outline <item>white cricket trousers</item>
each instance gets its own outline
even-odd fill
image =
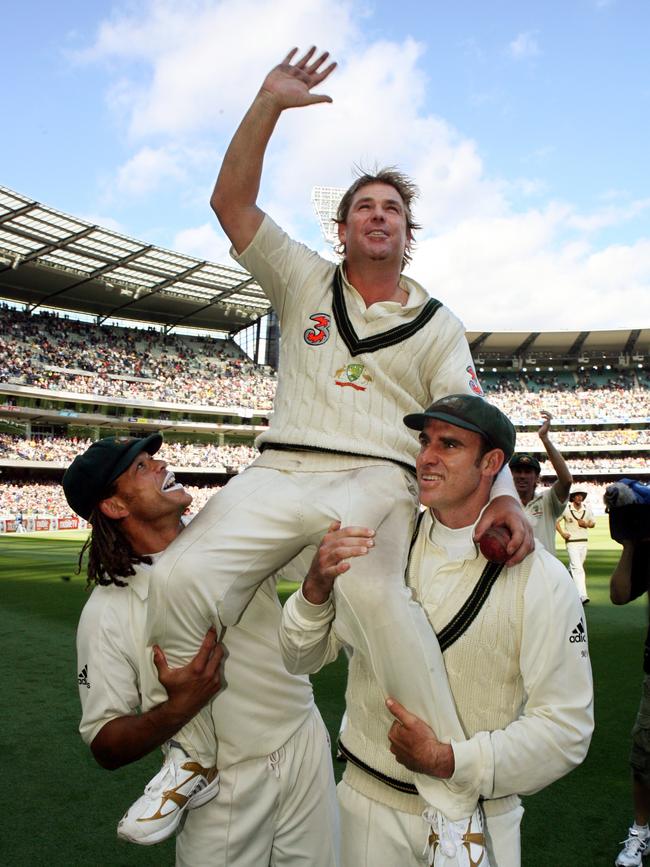
[[[339,867],[339,825],[329,741],[319,710],[315,709],[285,745],[271,755],[240,762],[220,772],[220,790],[217,797],[202,807],[189,811],[183,830],[176,840],[176,867]]]
[[[582,600],[588,596],[586,585],[586,575],[584,567],[588,549],[588,541],[569,541],[566,545],[567,552],[569,560],[569,570],[575,584]]]
[[[188,662],[196,652],[210,624],[234,625],[262,581],[285,565],[308,545],[317,545],[334,519],[343,525],[367,526],[376,530],[375,546],[367,556],[351,559],[351,568],[335,584],[336,630],[341,639],[366,656],[385,695],[394,697],[413,713],[428,722],[441,740],[464,740],[437,639],[421,606],[415,602],[403,581],[417,506],[416,480],[405,470],[389,463],[332,471],[301,471],[304,461],[296,460],[297,472],[252,466],[231,481],[213,497],[174,544],[177,563],[151,582],[148,610],[148,646],[159,643],[173,667]],[[471,815],[477,803],[476,790],[455,791],[442,781],[418,774],[415,782],[424,799],[453,820]],[[157,682],[146,687],[148,705],[165,700],[165,691]],[[185,744],[182,731],[176,738]]]
[[[341,781],[337,787],[341,824],[341,867],[423,867],[429,863],[425,848],[431,828],[420,815],[399,811],[367,797]],[[490,867],[521,867],[520,825],[524,807],[520,805],[502,814],[486,816],[485,833]]]

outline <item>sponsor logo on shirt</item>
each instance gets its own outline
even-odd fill
[[[303,336],[306,343],[312,346],[318,346],[324,344],[329,338],[329,331],[331,320],[329,315],[322,313],[318,313],[310,316],[310,321],[314,322],[314,327],[305,330]]]
[[[583,643],[587,641],[586,631],[584,625],[582,617],[577,625],[573,630],[569,638],[569,643]]]
[[[472,365],[470,365],[465,369],[469,376],[469,386],[472,392],[480,396],[483,396],[483,391],[478,380],[477,375]]]
[[[335,385],[342,387],[350,387],[356,390],[365,391],[368,386],[360,384],[372,382],[372,376],[366,372],[366,366],[361,363],[351,363],[337,370],[335,374]]]
[[[78,675],[78,680],[79,686],[85,686],[90,689],[90,683],[88,679],[88,667],[86,664]]]

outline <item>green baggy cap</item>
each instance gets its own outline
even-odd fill
[[[416,430],[422,430],[429,419],[437,419],[448,423],[483,435],[493,447],[499,448],[504,452],[506,461],[512,456],[515,447],[516,431],[508,417],[495,406],[479,396],[466,394],[453,394],[437,400],[421,413],[410,414],[404,417],[404,423],[409,427]]]
[[[82,454],[76,457],[63,476],[62,484],[67,502],[74,511],[87,521],[95,506],[105,495],[107,489],[130,465],[137,456],[144,451],[153,456],[160,448],[163,440],[161,433],[155,433],[143,438],[129,437],[108,437],[95,442]]]

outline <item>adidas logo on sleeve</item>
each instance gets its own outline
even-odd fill
[[[577,625],[573,630],[569,638],[569,643],[584,643],[587,641],[587,637],[583,619],[581,618]]]
[[[88,667],[86,664],[78,675],[78,682],[79,686],[85,686],[90,690],[90,683],[88,679]]]

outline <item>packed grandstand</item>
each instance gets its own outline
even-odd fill
[[[195,497],[192,510],[196,512],[213,492],[255,459],[254,438],[268,422],[276,386],[276,372],[259,351],[260,322],[271,317],[260,308],[254,353],[239,337],[251,324],[252,314],[225,306],[225,300],[252,283],[247,274],[225,269],[223,296],[213,295],[212,321],[206,318],[204,299],[195,297],[196,317],[175,308],[180,292],[162,271],[157,306],[137,309],[138,292],[131,290],[133,309],[121,303],[119,322],[98,309],[109,302],[105,273],[109,266],[96,263],[97,275],[84,271],[84,256],[62,268],[38,253],[53,246],[51,237],[36,238],[30,251],[22,247],[24,230],[17,227],[12,237],[9,202],[0,236],[0,254],[7,262],[0,275],[0,343],[0,532],[71,526],[71,513],[61,494],[60,479],[71,459],[101,435],[144,435],[160,429],[166,438],[161,453]],[[486,395],[509,415],[518,429],[517,450],[545,454],[536,433],[542,409],[554,414],[552,438],[563,453],[580,488],[589,491],[593,510],[602,511],[602,490],[607,483],[622,476],[649,480],[650,432],[650,331],[588,332],[569,334],[467,334]],[[75,276],[75,269],[87,276],[69,283],[76,288],[73,300],[52,281]],[[547,462],[542,468],[542,482],[552,482],[552,469]],[[61,236],[57,242],[71,249],[73,242]],[[199,263],[183,272],[198,271],[209,263]],[[15,276],[29,259],[29,272]],[[175,327],[177,323],[193,326],[192,332]],[[77,287],[86,285],[88,303]]]

